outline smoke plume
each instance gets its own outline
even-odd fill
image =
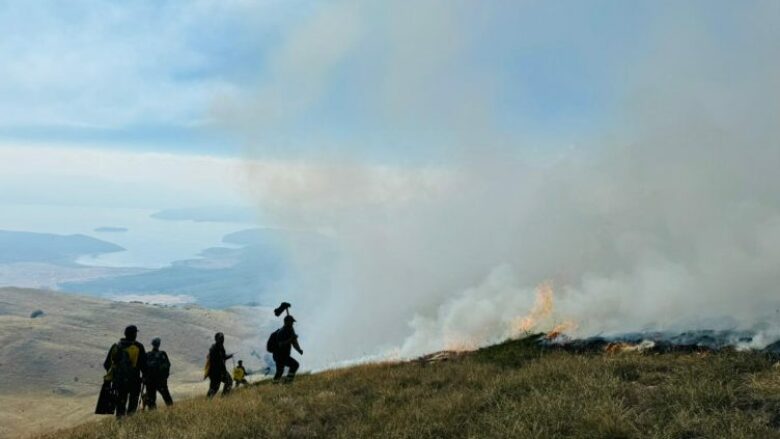
[[[508,87],[524,87],[484,66],[474,48],[485,28],[501,25],[502,7],[532,11],[526,3],[482,8],[481,3],[425,1],[412,6],[403,2],[329,2],[291,32],[270,61],[273,73],[246,96],[220,103],[217,110],[229,128],[246,136],[248,189],[267,219],[297,229],[317,231],[322,241],[291,240],[289,249],[297,265],[280,299],[291,300],[309,360],[318,364],[376,354],[409,356],[445,348],[475,347],[516,335],[518,319],[534,314],[540,289],[551,288],[551,308],[525,327],[545,331],[565,321],[574,336],[621,331],[708,328],[747,328],[767,332],[780,327],[778,286],[780,282],[780,110],[780,7],[774,2],[746,2],[726,19],[724,33],[710,25],[693,3],[668,7],[654,19],[640,48],[616,64],[611,86],[615,104],[574,147],[546,143],[501,124],[501,99]],[[336,136],[315,129],[313,136],[300,135],[300,121],[323,107],[337,106],[331,94],[344,93],[357,100],[363,116],[355,121],[354,135]],[[362,159],[382,135],[403,146],[416,139],[414,154],[437,159],[384,164]],[[546,38],[579,44],[568,23],[558,23],[527,37],[504,45],[529,47]],[[268,172],[264,156],[296,164],[284,173]],[[347,67],[361,73],[344,91],[342,74]],[[295,154],[279,158],[284,144]],[[586,54],[610,49],[585,48]]]

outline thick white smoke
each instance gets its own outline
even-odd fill
[[[319,100],[340,65],[365,65],[366,83],[352,84],[363,93],[366,111],[376,113],[386,128],[423,135],[426,127],[449,134],[436,146],[450,153],[436,166],[378,166],[315,154],[298,157],[298,172],[270,174],[263,166],[249,160],[250,191],[268,217],[293,227],[320,231],[329,244],[290,243],[299,266],[284,298],[292,301],[310,352],[318,364],[384,352],[412,355],[448,347],[482,345],[511,335],[513,321],[532,311],[537,284],[550,281],[554,288],[554,314],[543,324],[574,320],[579,335],[628,330],[779,326],[780,240],[780,29],[775,24],[780,12],[777,2],[747,4],[728,19],[729,35],[702,26],[693,6],[665,11],[642,55],[619,67],[625,78],[615,85],[622,103],[598,134],[567,150],[535,144],[495,128],[496,100],[506,84],[462,62],[485,14],[478,3],[429,2],[412,11],[401,2],[328,4],[291,34],[277,55],[277,72],[253,96],[220,105],[220,111],[232,128],[246,134],[253,156],[261,156],[270,143],[293,133],[295,115]],[[383,53],[367,55],[367,41],[382,41]],[[345,149],[370,139],[356,135]]]

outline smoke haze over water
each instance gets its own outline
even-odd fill
[[[780,327],[780,193],[780,29],[775,25],[780,9],[775,2],[748,2],[725,22],[726,33],[705,24],[694,5],[674,6],[658,15],[643,47],[620,61],[613,85],[616,103],[572,148],[525,137],[519,120],[515,131],[502,124],[501,98],[507,86],[523,87],[481,65],[471,46],[486,25],[500,25],[501,8],[477,9],[476,3],[430,2],[411,13],[400,3],[328,3],[293,31],[271,61],[278,75],[261,82],[254,94],[224,100],[216,109],[229,128],[245,136],[251,158],[247,160],[248,188],[267,217],[291,227],[319,231],[328,243],[290,242],[297,266],[286,296],[299,320],[307,354],[316,364],[390,352],[407,356],[459,345],[483,345],[512,335],[512,321],[532,311],[536,287],[547,280],[554,286],[554,312],[537,330],[567,320],[575,321],[577,336],[620,331],[710,328],[756,328],[772,333]],[[355,136],[299,137],[295,121],[316,106],[329,106],[328,91],[345,65],[356,66],[362,76],[350,88],[367,115],[356,122]],[[402,133],[392,139],[402,144],[419,135],[419,148],[437,159],[384,164],[362,159],[361,148],[377,144],[371,130]],[[277,149],[284,138],[297,153],[284,173],[272,172],[257,159]],[[577,34],[561,34],[566,22],[528,38],[560,38],[576,45]]]

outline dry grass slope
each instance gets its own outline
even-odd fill
[[[121,303],[49,291],[14,288],[0,288],[0,438],[13,438],[80,424],[92,419],[96,395],[105,372],[102,366],[108,348],[119,339],[125,325],[132,323],[139,326],[141,341],[147,345],[152,337],[160,336],[173,364],[172,375],[169,384],[176,399],[203,393],[202,370],[204,359],[216,331],[224,331],[227,335],[226,345],[242,359],[249,368],[257,369],[265,365],[249,354],[258,346],[262,346],[272,323],[270,310],[242,307],[222,310],[171,308],[129,303]],[[29,317],[35,309],[42,309],[46,314],[37,318]]]
[[[234,393],[230,397],[209,401],[199,398],[180,403],[172,409],[140,414],[121,423],[109,419],[53,434],[50,438],[355,438],[372,437],[395,438],[667,438],[780,438],[780,372],[767,357],[757,353],[681,354],[647,355],[632,353],[613,355],[585,355],[541,351],[535,344],[520,340],[488,348],[450,361],[432,364],[412,363],[367,365],[302,377],[292,386],[257,385]]]

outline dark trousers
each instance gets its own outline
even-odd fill
[[[126,384],[117,384],[117,395],[116,416],[119,417],[135,413],[137,409],[141,390],[141,380],[134,380]]]
[[[216,373],[209,376],[210,383],[208,392],[207,397],[211,398],[219,392],[220,385],[224,383],[223,391],[222,394],[225,395],[231,391],[232,385],[232,379],[226,371],[222,371],[222,373]]]
[[[173,401],[167,385],[167,379],[158,379],[154,380],[150,380],[146,385],[146,404],[149,409],[156,409],[156,394],[159,392],[167,406],[173,405]]]
[[[295,374],[299,367],[299,363],[294,359],[290,356],[280,356],[274,355],[273,357],[275,364],[276,368],[276,372],[274,378],[275,382],[276,381],[280,380],[284,372],[285,367],[289,368],[287,379],[290,380],[294,379]]]

